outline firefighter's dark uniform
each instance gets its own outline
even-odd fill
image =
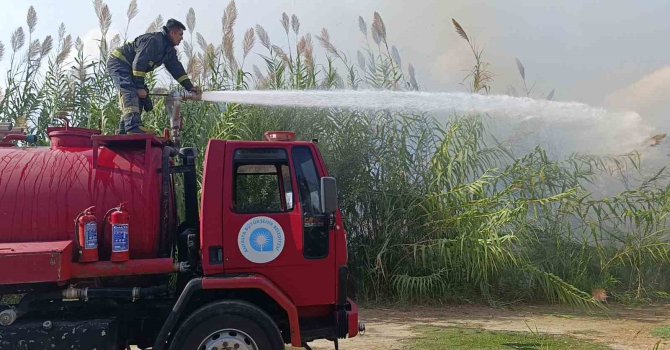
[[[161,32],[149,33],[137,37],[133,42],[129,42],[112,52],[107,63],[107,69],[115,85],[119,91],[119,102],[122,114],[119,127],[119,133],[143,133],[141,118],[142,109],[149,112],[153,107],[149,97],[140,100],[137,92],[140,88],[148,91],[145,81],[145,75],[164,63],[168,72],[188,91],[192,91],[194,87],[186,73],[183,66],[178,59],[176,50],[170,39],[167,28],[165,26]]]

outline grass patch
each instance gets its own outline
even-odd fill
[[[502,349],[533,350],[554,350],[571,349],[594,350],[609,349],[605,346],[563,336],[546,335],[534,333],[514,332],[499,332],[461,328],[449,328],[421,327],[416,329],[420,335],[408,346],[403,348],[408,349],[436,350],[448,349],[452,350],[465,349],[495,350]]]
[[[658,327],[651,331],[651,335],[654,337],[665,339],[670,339],[670,327]]]

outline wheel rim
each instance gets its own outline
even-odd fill
[[[203,340],[197,349],[200,350],[259,350],[254,340],[245,332],[235,329],[222,329],[224,330],[219,330],[213,333]]]

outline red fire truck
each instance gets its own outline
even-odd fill
[[[359,326],[357,305],[347,298],[348,269],[346,235],[337,205],[336,182],[329,174],[315,142],[298,142],[292,132],[267,132],[265,142],[210,140],[205,153],[201,184],[197,175],[198,154],[194,148],[175,148],[169,138],[146,135],[101,135],[101,131],[63,126],[48,128],[50,147],[16,147],[14,140],[31,140],[8,125],[0,125],[0,310],[0,349],[128,349],[132,344],[142,349],[229,349],[280,350],[285,343],[309,349],[308,342],[318,339],[336,340],[357,335]]]

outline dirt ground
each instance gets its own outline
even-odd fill
[[[544,334],[563,334],[604,344],[615,350],[635,350],[652,349],[659,339],[650,335],[653,330],[660,327],[670,327],[670,305],[659,305],[640,307],[610,306],[610,311],[589,314],[560,307],[538,306],[526,306],[498,309],[482,306],[465,305],[459,306],[396,308],[369,308],[361,310],[361,318],[366,324],[366,333],[353,338],[340,341],[340,350],[384,350],[403,349],[403,345],[408,345],[406,341],[416,335],[412,330],[413,326],[430,325],[447,327],[452,326],[485,329],[529,332],[529,327]],[[334,349],[332,343],[319,341],[311,344],[314,349]],[[662,341],[659,349],[670,349],[670,341]]]

